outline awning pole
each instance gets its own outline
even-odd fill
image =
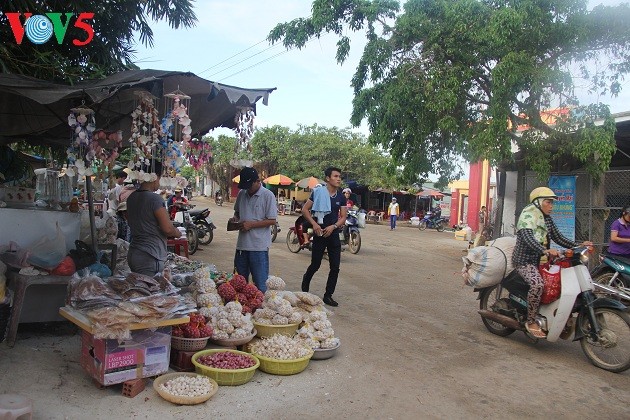
[[[98,252],[96,231],[95,224],[95,219],[93,202],[92,185],[91,176],[86,176],[86,180],[85,184],[88,201],[88,206],[90,225],[91,239],[92,247],[95,252]]]

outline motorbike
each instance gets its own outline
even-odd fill
[[[343,247],[347,246],[351,253],[355,254],[358,253],[361,247],[361,238],[358,225],[358,220],[355,212],[351,210],[348,214],[346,221],[342,229],[338,233]],[[287,247],[292,253],[297,253],[304,249],[311,249],[313,233],[312,229],[308,229],[309,239],[310,240],[306,241],[303,234],[303,226],[304,216],[299,216],[296,220],[294,226],[290,228],[286,238]]]
[[[361,247],[361,237],[359,229],[358,219],[358,215],[357,211],[353,210],[349,210],[347,216],[347,217],[341,232],[340,233],[340,237],[342,244],[347,245],[351,253],[356,254],[358,253]]]
[[[215,204],[218,206],[222,206],[223,202],[223,198],[222,195],[217,195],[219,196],[215,196]]]
[[[281,231],[278,221],[276,221],[275,224],[270,227],[272,241],[273,243],[276,239],[279,232]]]
[[[208,208],[201,210],[193,210],[189,211],[190,216],[193,222],[197,228],[199,240],[199,244],[207,245],[211,243],[213,239],[213,230],[217,228],[213,223],[210,214],[210,210]]]
[[[186,237],[188,242],[189,252],[190,256],[198,250],[199,242],[198,227],[192,222],[189,210],[194,206],[178,203],[177,208],[174,214],[173,222],[176,227],[184,227],[186,231]]]
[[[422,231],[428,228],[435,228],[439,232],[444,231],[446,225],[447,227],[447,222],[445,223],[444,219],[433,212],[427,212],[419,223],[418,228]]]
[[[592,251],[590,247],[579,247],[566,250],[552,263],[560,270],[554,275],[559,275],[561,282],[559,298],[546,304],[541,304],[536,321],[547,334],[546,340],[552,342],[562,339],[580,342],[583,351],[592,364],[607,371],[622,372],[630,368],[630,316],[625,305],[616,300],[596,296],[595,291],[602,286],[593,282],[586,266],[588,262],[588,254]],[[514,269],[498,284],[483,288],[476,288],[480,302],[479,313],[485,326],[490,332],[499,336],[507,336],[518,330],[525,332],[532,340],[539,341],[528,333],[525,327],[527,320],[527,297],[529,285]]]
[[[621,293],[613,295],[624,301],[630,302],[630,259],[616,255],[606,254],[600,255],[600,264],[595,267],[591,272],[591,276],[595,284],[596,283],[613,289]],[[601,293],[607,296],[608,293]]]

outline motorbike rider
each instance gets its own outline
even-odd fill
[[[614,221],[611,226],[610,239],[608,250],[608,254],[612,254],[612,255],[626,258],[630,258],[630,204],[623,209],[620,218]]]
[[[545,338],[546,334],[535,321],[543,291],[544,283],[538,268],[542,256],[551,257],[557,257],[559,254],[558,250],[550,248],[550,239],[566,248],[575,247],[579,244],[568,239],[562,235],[551,217],[554,203],[557,198],[556,194],[548,187],[538,187],[531,191],[529,198],[530,203],[522,210],[517,223],[516,243],[512,258],[513,265],[520,275],[530,286],[528,294],[528,311],[526,328],[530,335],[536,338]],[[585,241],[582,246],[591,246],[593,242]]]
[[[354,206],[354,202],[351,200],[352,190],[349,188],[344,188],[343,191],[342,191],[346,199],[346,207],[351,208]]]
[[[180,206],[188,204],[187,198],[183,196],[183,191],[181,187],[176,187],[174,191],[174,195],[171,196],[167,201],[167,206],[169,210],[171,220],[174,220],[177,212]]]

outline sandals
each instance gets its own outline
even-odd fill
[[[526,322],[525,327],[527,331],[533,338],[540,339],[546,339],[546,335],[540,328],[536,323],[536,328],[530,328],[530,324]]]

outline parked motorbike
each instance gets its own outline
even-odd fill
[[[418,228],[422,231],[428,228],[435,228],[439,232],[443,232],[448,222],[445,223],[444,219],[438,215],[433,212],[427,212],[423,218],[419,223]]]
[[[341,243],[347,245],[351,253],[356,254],[358,253],[361,247],[361,237],[359,229],[358,219],[358,215],[357,211],[353,210],[349,210],[347,216],[345,223],[340,234]]]
[[[219,194],[218,196],[215,196],[215,204],[218,206],[222,206],[223,202],[223,198],[222,195]]]
[[[175,227],[184,227],[186,230],[186,237],[188,242],[189,252],[190,255],[194,254],[197,250],[199,245],[199,238],[197,226],[192,222],[189,211],[194,206],[181,203],[176,204],[177,209],[173,220]]]
[[[558,265],[561,282],[560,298],[550,303],[541,305],[536,321],[547,334],[546,341],[555,342],[560,338],[580,342],[583,351],[589,360],[596,366],[612,372],[622,372],[630,368],[630,315],[626,312],[627,308],[621,302],[607,298],[597,298],[594,291],[603,286],[593,282],[586,266],[590,249],[586,247],[578,247],[566,251],[553,263]],[[479,293],[480,307],[479,313],[485,326],[491,333],[501,336],[507,336],[518,330],[526,332],[528,283],[514,270],[503,279],[500,284],[484,288],[474,289]]]
[[[193,210],[189,211],[190,216],[198,231],[199,243],[206,245],[211,243],[213,239],[213,230],[217,228],[213,223],[210,214],[210,210],[208,208],[201,210]]]
[[[591,276],[594,282],[615,290],[620,294],[614,294],[614,296],[619,298],[623,301],[630,303],[630,259],[610,254],[602,254],[600,257],[600,264],[591,271]],[[607,295],[610,293],[601,293]]]
[[[276,241],[277,235],[281,230],[278,221],[276,221],[275,224],[270,227],[272,242]]]
[[[342,230],[338,233],[343,247],[347,246],[351,253],[355,254],[358,253],[361,247],[361,238],[358,225],[358,220],[354,211],[350,211]],[[309,238],[306,242],[303,233],[303,226],[304,216],[299,216],[296,220],[294,226],[290,228],[286,238],[287,247],[292,253],[297,253],[304,249],[311,249],[313,233],[312,229],[308,230]]]

